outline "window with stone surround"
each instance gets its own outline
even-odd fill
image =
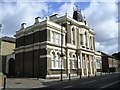
[[[53,30],[51,34],[51,41],[53,44],[58,44],[58,45],[61,45],[61,41],[62,41],[62,44],[63,44],[63,34],[61,38],[61,34],[53,31]],[[62,39],[62,40],[61,40]]]
[[[56,52],[52,52],[51,58],[52,64],[51,66],[53,66],[50,68],[55,69],[61,69],[61,60],[60,53]],[[64,68],[64,63],[62,59],[62,68]]]
[[[83,45],[83,34],[80,34],[80,45]]]
[[[87,32],[85,32],[85,44],[87,47],[88,42],[87,44]]]
[[[77,67],[77,63],[76,56],[74,55],[72,55],[71,64],[72,66],[71,67],[72,69],[76,69]]]
[[[75,28],[72,28],[72,44],[75,45]]]
[[[90,45],[91,50],[92,48],[92,37],[90,35],[90,41],[89,39]]]

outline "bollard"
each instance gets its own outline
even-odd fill
[[[6,87],[6,77],[4,77],[4,90]]]
[[[88,71],[88,77],[90,77],[90,73]]]
[[[89,77],[90,77],[89,73],[88,76]]]
[[[102,73],[101,71],[101,75],[102,77]]]
[[[95,71],[95,78],[97,76]]]
[[[81,71],[80,73],[80,80],[81,78]]]
[[[71,80],[70,76],[70,72],[69,75],[69,80]]]

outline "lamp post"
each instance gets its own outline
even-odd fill
[[[62,43],[63,41],[62,38],[63,40],[62,35],[62,23],[61,25],[61,55],[60,53],[61,61],[61,77],[60,81],[62,81],[62,59],[63,55],[62,50]]]

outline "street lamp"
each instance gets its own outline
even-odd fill
[[[62,38],[63,40],[62,33],[62,23],[61,25],[61,55],[60,53],[61,61],[61,80],[59,81],[62,81],[62,58],[64,55],[62,51],[62,43],[63,45],[62,41],[63,42]]]

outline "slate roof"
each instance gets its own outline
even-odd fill
[[[16,42],[16,39],[12,37],[4,36],[6,37],[2,37],[2,41],[4,41],[14,43]]]

